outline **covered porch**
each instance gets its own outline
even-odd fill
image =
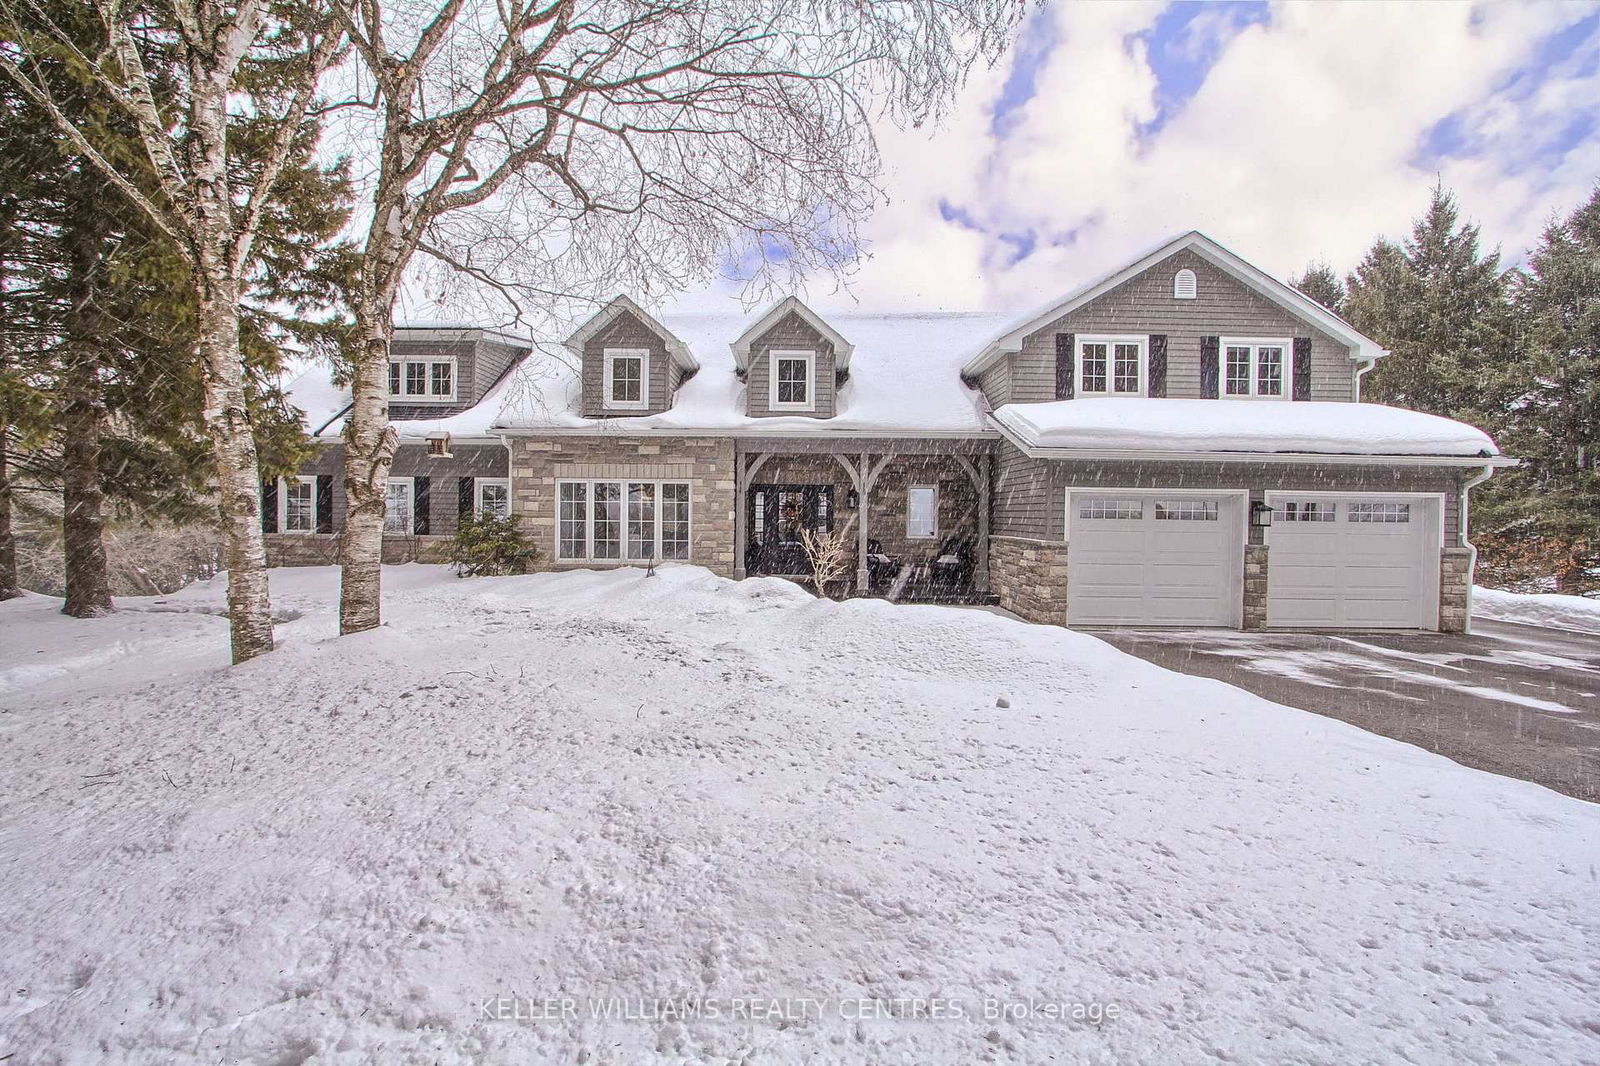
[[[802,530],[835,534],[849,546],[853,567],[845,582],[851,594],[914,602],[989,602],[988,548],[992,457],[989,441],[964,439],[932,440],[741,439],[737,450],[736,576],[771,575],[810,580],[812,569],[801,541]]]

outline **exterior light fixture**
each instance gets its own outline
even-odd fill
[[[859,497],[856,489],[849,489],[846,494],[846,507],[853,509],[859,507]]]
[[[1270,527],[1272,523],[1273,511],[1272,506],[1262,501],[1253,501],[1250,508],[1250,527],[1255,528],[1263,528]]]

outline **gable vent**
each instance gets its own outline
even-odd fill
[[[1188,269],[1182,269],[1175,274],[1173,284],[1173,298],[1178,299],[1195,299],[1197,295],[1197,282],[1195,273]]]

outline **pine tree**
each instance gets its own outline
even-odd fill
[[[1363,398],[1459,419],[1493,429],[1500,429],[1527,368],[1513,360],[1512,325],[1505,278],[1500,269],[1498,251],[1480,255],[1478,226],[1461,222],[1454,198],[1440,185],[1433,188],[1429,209],[1415,222],[1410,236],[1399,245],[1379,238],[1348,280],[1344,314],[1358,328],[1391,350],[1363,380]]]
[[[1600,588],[1600,189],[1598,185],[1586,202],[1565,219],[1550,223],[1513,290],[1521,341],[1533,362],[1528,391],[1517,404],[1516,419],[1501,443],[1524,462],[1522,467],[1488,483],[1496,489],[1482,515],[1516,558],[1542,576],[1554,574],[1560,592],[1581,593]]]
[[[1330,266],[1322,262],[1316,262],[1309,265],[1299,278],[1290,280],[1291,285],[1316,302],[1336,314],[1341,314],[1346,295],[1344,284]]]

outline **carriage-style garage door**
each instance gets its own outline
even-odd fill
[[[1346,628],[1438,628],[1439,499],[1427,497],[1324,497],[1283,493],[1268,496],[1275,509],[1268,540],[1268,626]]]
[[[1069,622],[1072,626],[1238,626],[1240,610],[1243,539],[1242,497],[1238,495],[1073,490],[1067,497]]]

